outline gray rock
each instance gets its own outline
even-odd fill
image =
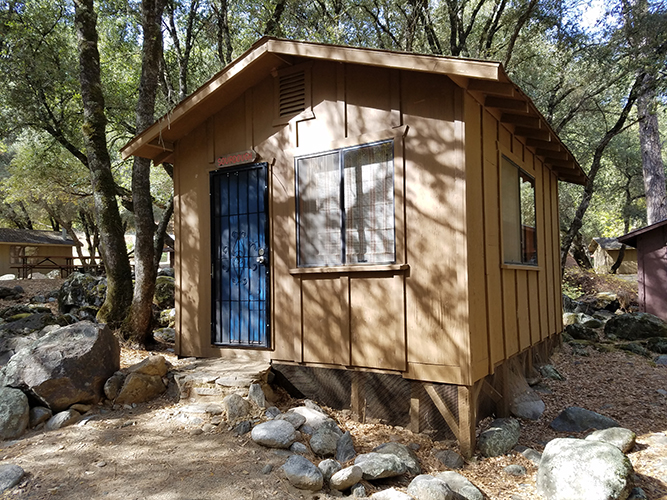
[[[80,420],[81,416],[77,411],[73,410],[68,410],[57,413],[46,422],[45,429],[48,430],[56,430],[74,424]]]
[[[53,415],[52,411],[45,407],[38,406],[30,408],[29,415],[29,427],[33,428],[42,423],[50,419]]]
[[[603,321],[593,316],[583,315],[580,320],[581,325],[589,329],[594,329],[599,328],[603,326]],[[597,338],[597,334],[595,337],[589,340],[594,340]]]
[[[307,400],[304,400],[304,405],[305,407],[323,414],[326,415],[326,413],[318,404],[313,401],[309,399],[305,399]]]
[[[579,324],[580,320],[580,315],[576,313],[572,312],[565,312],[562,317],[563,317],[563,325],[566,326],[572,325]]]
[[[328,482],[333,475],[342,469],[341,464],[337,461],[333,459],[325,459],[318,464],[318,468],[319,468],[324,478],[324,482]]]
[[[464,465],[464,461],[462,457],[456,452],[452,450],[439,450],[434,452],[434,456],[446,467],[450,469],[461,469]]]
[[[380,491],[373,494],[369,497],[372,500],[415,500],[412,496],[395,489],[396,488],[388,488],[390,489]]]
[[[293,453],[299,454],[300,455],[304,455],[308,453],[308,447],[304,444],[299,442],[295,442],[290,446],[289,450]]]
[[[273,419],[277,417],[283,413],[277,408],[278,407],[272,406],[268,408],[267,408],[265,412],[266,417],[269,419]],[[305,423],[305,418],[304,421]]]
[[[521,477],[526,475],[527,473],[526,468],[520,465],[516,464],[512,464],[503,468],[503,471],[508,474],[514,476]]]
[[[348,430],[338,439],[335,458],[340,462],[343,463],[353,459],[356,455],[356,450],[355,450],[351,434]]]
[[[55,412],[61,411],[77,403],[97,403],[102,399],[104,382],[120,368],[120,347],[117,339],[107,326],[85,322],[81,322],[54,331],[42,337],[29,347],[16,353],[2,370],[0,377],[0,385],[14,387],[30,393],[37,400]]]
[[[370,453],[358,455],[355,460],[355,465],[361,466],[363,473],[363,479],[370,480],[392,477],[404,474],[407,470],[406,464],[395,455],[378,453]]]
[[[631,491],[629,498],[628,496],[628,500],[648,500],[648,498],[646,494],[642,488],[636,487]]]
[[[571,298],[565,294],[562,294],[563,311],[567,312],[572,313],[576,308],[578,304],[577,301]]]
[[[62,285],[58,294],[58,298],[59,310],[61,314],[66,314],[77,310],[82,307],[91,306],[99,308],[104,302],[106,295],[106,290],[107,286],[105,278],[99,278],[87,274],[77,273],[73,273]]]
[[[622,350],[634,353],[635,354],[646,357],[651,357],[650,351],[641,345],[635,342],[631,342],[626,344],[618,344],[615,346]]]
[[[436,473],[435,477],[447,484],[452,491],[459,496],[456,500],[483,500],[484,497],[480,490],[476,487],[466,478],[457,472],[451,471]]]
[[[550,424],[551,428],[559,432],[583,432],[592,429],[605,429],[613,427],[618,427],[619,425],[615,420],[592,411],[577,407],[569,407],[562,411]]]
[[[339,471],[332,475],[329,481],[331,488],[341,491],[350,488],[361,480],[363,475],[363,470],[358,466],[354,465]]]
[[[228,422],[233,422],[240,419],[244,419],[250,414],[250,406],[247,401],[237,394],[234,393],[224,397],[223,402]]]
[[[421,474],[421,469],[419,459],[413,450],[402,444],[394,442],[390,442],[379,445],[371,451],[378,453],[391,454],[397,456],[406,466],[408,472],[413,475],[417,475]]]
[[[547,500],[586,500],[597,498],[608,500],[626,500],[633,487],[632,481],[633,469],[628,458],[617,448],[607,443],[574,439],[564,439],[558,438],[549,442],[545,448],[537,476],[537,491]]]
[[[659,355],[655,360],[656,365],[667,366],[667,355]]]
[[[305,435],[311,436],[315,433],[315,429],[309,425],[305,424],[303,424],[299,429],[300,432]]]
[[[656,353],[663,354],[667,354],[667,339],[663,338],[652,338],[647,341],[646,345],[647,349]]]
[[[447,484],[441,480],[429,475],[419,475],[412,480],[407,489],[407,494],[419,500],[455,500],[456,498],[455,494]]]
[[[335,456],[337,448],[337,443],[339,439],[339,434],[329,427],[323,426],[316,430],[310,440],[310,446],[312,450],[316,455],[324,457]]]
[[[11,464],[2,464],[0,467],[0,493],[1,493],[13,487],[19,483],[22,478],[24,474],[24,470],[20,466]]]
[[[605,324],[604,333],[608,336],[614,336],[620,339],[627,340],[635,340],[648,339],[654,337],[667,337],[667,323],[656,316],[648,313],[639,312],[619,315],[612,318]]]
[[[174,308],[175,302],[175,279],[170,276],[157,276],[153,303],[161,310]]]
[[[254,383],[249,386],[248,400],[253,403],[260,408],[265,408],[266,404],[266,398],[260,384]]]
[[[294,428],[289,422],[282,420],[273,420],[258,424],[252,430],[251,437],[255,443],[266,447],[288,449],[296,439],[296,432]]]
[[[305,458],[299,455],[292,455],[287,461],[282,468],[290,484],[296,488],[313,491],[317,491],[321,489],[323,485],[323,476],[320,470],[311,462]]]
[[[584,439],[588,440],[606,442],[618,448],[623,453],[627,453],[635,447],[636,434],[628,429],[617,427],[612,427],[610,428],[594,431]]]
[[[252,425],[250,421],[248,420],[247,420],[239,422],[234,428],[234,432],[233,430],[235,436],[241,436],[251,431]]]
[[[565,379],[558,371],[553,365],[544,365],[540,366],[539,370],[541,374],[544,378],[563,381]]]
[[[29,414],[30,410],[27,396],[21,390],[7,387],[0,387],[0,440],[14,439],[21,436],[25,431],[29,422]]]
[[[28,313],[18,314],[7,319],[6,323],[0,324],[0,335],[5,337],[16,335],[27,335],[34,332],[38,332],[47,326],[57,324],[56,318],[49,312],[42,312],[38,313]]]
[[[483,456],[488,457],[492,457],[502,455],[507,453],[518,444],[520,433],[520,425],[515,419],[509,418],[494,419],[489,428],[480,434],[478,442],[478,447]]]
[[[584,340],[597,341],[597,333],[589,327],[585,326],[582,324],[572,324],[565,327],[565,332],[570,335],[574,339],[580,340]]]
[[[357,483],[350,488],[351,495],[350,496],[354,498],[365,498],[366,496],[366,491],[364,485],[360,483]]]
[[[153,339],[166,343],[171,343],[171,344],[175,343],[176,332],[174,328],[170,327],[163,327],[153,331]]]
[[[270,464],[267,464],[262,468],[261,473],[261,474],[266,475],[270,474],[272,472],[273,468],[274,467]]]
[[[513,416],[533,420],[539,420],[545,409],[545,404],[535,390],[529,388],[514,397],[510,403],[510,411]]]
[[[136,404],[152,400],[166,391],[166,387],[161,376],[155,375],[151,375],[135,372],[127,375],[115,401],[118,404]]]
[[[122,372],[118,371],[108,378],[104,385],[104,391],[105,395],[109,400],[114,401],[119,394],[125,380],[126,375]]]
[[[274,418],[277,420],[284,420],[290,423],[295,429],[299,429],[306,422],[306,418],[302,415],[298,413],[294,412],[290,410],[285,413],[279,414]]]
[[[534,449],[519,445],[515,447],[515,451],[519,453],[524,457],[536,465],[540,465],[539,464],[541,460],[542,454]]]
[[[320,411],[311,408],[305,407],[298,407],[290,409],[287,413],[296,413],[301,415],[306,418],[305,424],[309,425],[315,430],[319,429],[323,425],[327,422],[331,422],[333,420],[325,414]]]

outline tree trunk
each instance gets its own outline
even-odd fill
[[[561,246],[561,266],[564,270],[568,253],[573,242],[583,224],[583,218],[587,210],[593,195],[595,178],[600,168],[602,156],[611,139],[620,133],[623,128],[632,107],[637,99],[643,79],[642,74],[636,78],[629,94],[626,102],[614,126],[605,134],[596,147],[591,168],[588,174],[588,180],[585,186],[583,196],[569,229],[563,239]]]
[[[154,242],[154,265],[156,272],[159,268],[161,256],[163,251],[167,234],[167,230],[169,222],[173,214],[174,205],[172,196],[166,208],[163,213],[162,217],[156,231]],[[170,237],[171,243],[173,246],[173,241]]]
[[[130,311],[122,329],[123,336],[138,345],[145,346],[152,341],[152,333],[153,319],[152,308],[156,279],[156,269],[154,265],[154,251],[153,240],[155,229],[153,202],[150,190],[150,174],[151,160],[135,156],[133,165],[132,182],[132,190],[136,229],[135,250],[135,281],[134,294]],[[136,121],[138,134],[153,123],[156,95],[158,87],[160,53],[162,49],[161,19],[164,6],[164,0],[143,0],[142,5],[143,45],[142,50],[142,67]]]
[[[667,219],[667,195],[664,164],[663,163],[658,119],[656,110],[657,102],[653,75],[647,75],[644,80],[643,90],[637,101],[637,106],[639,122],[639,132],[647,210],[647,220],[649,225]]]
[[[612,274],[616,274],[618,270],[624,259],[626,247],[626,244],[622,244],[618,255],[616,260],[612,266],[610,270],[611,275]]]
[[[575,260],[580,267],[580,268],[589,270],[593,268],[590,258],[582,236],[579,232],[573,241],[572,246],[572,254]]]
[[[107,323],[114,328],[120,325],[126,315],[132,299],[132,285],[131,272],[125,244],[123,227],[116,199],[115,183],[112,176],[110,159],[107,148],[106,131],[106,120],[100,74],[100,61],[97,45],[96,16],[93,6],[93,0],[75,0],[75,23],[78,39],[81,93],[84,113],[83,136],[92,182],[94,204],[101,235],[101,250],[107,276],[107,292],[105,301],[97,315],[99,321]]]

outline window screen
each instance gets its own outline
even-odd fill
[[[537,260],[535,201],[535,188],[534,179],[527,174],[505,157],[502,157],[501,170],[503,246],[504,263],[513,263],[537,265]]]
[[[296,159],[298,190],[297,210],[298,216],[298,266],[331,266],[348,264],[369,264],[390,263],[395,261],[394,198],[393,174],[393,140],[351,148]]]

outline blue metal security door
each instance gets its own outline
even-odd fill
[[[212,344],[245,347],[269,347],[268,308],[268,296],[267,195],[267,163],[240,168],[219,170],[211,173],[212,225],[212,340]]]

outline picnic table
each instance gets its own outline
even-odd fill
[[[45,270],[59,270],[62,278],[69,276],[72,272],[79,271],[83,272],[92,268],[98,271],[102,267],[98,264],[92,266],[89,262],[93,259],[99,259],[99,257],[86,256],[80,257],[57,255],[32,255],[30,256],[21,256],[21,264],[16,266],[12,266],[12,269],[17,269],[17,279],[31,279],[35,271]],[[79,262],[75,265],[75,260]]]

